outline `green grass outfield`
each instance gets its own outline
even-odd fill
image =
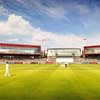
[[[11,77],[4,78],[4,71],[5,73],[4,65],[0,65],[0,100],[100,100],[100,65],[91,65],[87,64],[77,65],[70,65],[70,67],[64,68],[58,65],[32,65],[34,64],[28,65],[22,65],[18,64],[20,65],[10,65],[10,69]]]

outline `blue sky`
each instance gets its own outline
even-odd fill
[[[45,39],[46,45],[48,47],[81,47],[84,45],[93,45],[100,44],[100,39],[99,41],[100,33],[100,0],[0,0],[0,42],[21,43],[38,44],[42,43],[40,42]],[[84,39],[85,38],[88,40],[84,41]]]

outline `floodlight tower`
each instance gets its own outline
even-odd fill
[[[85,37],[83,40],[83,46],[87,46],[88,42],[88,41]]]
[[[83,56],[85,59],[84,51],[84,47],[87,46],[88,42],[89,41],[85,38],[82,39],[83,45]]]
[[[45,56],[46,50],[46,42],[49,40],[45,38],[41,40],[41,45],[43,48],[43,56]]]
[[[39,41],[42,48],[43,54],[43,56],[45,56],[46,46],[46,42],[49,40],[45,38],[42,39],[36,39],[36,41]]]

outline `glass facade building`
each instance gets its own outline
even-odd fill
[[[40,56],[41,52],[41,46],[36,45],[32,45],[20,44],[10,44],[4,43],[0,43],[0,56],[3,56],[1,57],[6,56],[32,56],[36,57]]]
[[[91,57],[89,58],[93,57],[96,58],[100,58],[100,45],[97,45],[93,46],[85,46],[83,52],[83,57]]]

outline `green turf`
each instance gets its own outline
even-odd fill
[[[10,65],[10,69],[11,77],[4,78],[4,76],[5,68],[4,70],[5,65],[0,65],[0,100],[100,100],[100,65],[91,65],[86,64],[82,65],[70,65],[70,67],[66,68],[62,68],[61,66],[57,65]]]

